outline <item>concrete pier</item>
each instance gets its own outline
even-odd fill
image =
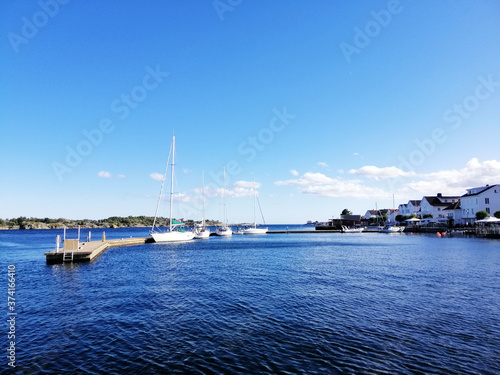
[[[45,253],[46,259],[46,264],[60,264],[68,262],[89,262],[93,260],[103,253],[106,249],[114,247],[139,245],[154,241],[151,237],[140,237],[138,238],[129,238],[110,240],[100,241],[80,242],[77,240],[65,240],[63,248]]]

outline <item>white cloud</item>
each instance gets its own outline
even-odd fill
[[[112,177],[110,173],[106,171],[99,171],[97,175],[102,178],[110,178]]]
[[[340,171],[334,178],[321,173],[308,172],[294,178],[275,182],[275,186],[291,186],[296,187],[298,192],[324,197],[354,199],[371,199],[392,201],[393,194],[397,197],[398,203],[405,203],[410,199],[420,199],[424,196],[440,194],[459,196],[465,194],[468,188],[497,184],[500,184],[500,161],[492,160],[480,161],[476,158],[471,158],[463,168],[442,170],[426,174],[418,174],[414,172],[406,172],[395,167],[387,167],[383,168],[372,166],[366,166],[356,170],[351,170],[349,174],[360,176],[359,180],[351,177],[351,179],[340,177]]]
[[[428,195],[435,195],[439,193],[446,195],[462,195],[466,193],[466,189],[476,187],[500,183],[500,162],[495,160],[480,162],[477,158],[473,158],[467,162],[464,168],[459,169],[443,170],[426,174],[417,175],[405,184],[401,186],[397,194],[410,197],[410,199],[419,199],[423,196]]]
[[[228,197],[239,198],[253,197],[254,193],[253,189],[249,188],[238,187],[234,187],[234,189],[232,190],[227,190],[227,195]]]
[[[158,181],[162,181],[164,175],[159,173],[152,173],[148,176],[154,180]]]
[[[188,203],[193,202],[195,199],[190,195],[186,193],[175,193],[173,196],[173,200],[177,202]]]
[[[451,188],[459,188],[463,189],[473,187],[483,186],[487,184],[493,184],[500,183],[500,161],[492,160],[481,162],[476,158],[472,158],[463,169],[443,170],[425,175],[426,179],[442,182]]]
[[[117,174],[117,178],[123,178],[127,177],[123,174],[119,174],[118,176]]]
[[[328,168],[330,166],[325,162],[318,162],[317,164],[322,167]]]
[[[261,183],[252,181],[237,181],[234,183],[234,187],[241,188],[251,188],[255,187],[255,189],[259,188],[263,185]]]
[[[349,174],[364,176],[370,178],[378,179],[402,177],[407,177],[416,176],[415,172],[406,172],[394,166],[390,167],[384,167],[382,168],[374,166],[364,166],[358,169],[350,169]]]
[[[250,188],[243,187],[239,186],[234,186],[233,189],[226,189],[226,197],[233,198],[239,198],[254,197],[254,191]],[[205,187],[204,191],[206,198],[219,198],[223,197],[224,193],[224,189],[222,188]]]
[[[292,169],[291,168],[290,173],[295,176],[299,176],[299,172],[296,170]]]
[[[313,173],[309,172],[296,179],[275,182],[276,186],[295,185],[301,193],[317,195],[326,197],[360,198],[358,199],[379,198],[387,197],[390,195],[381,189],[363,185],[360,180],[347,180],[339,178],[332,178],[320,173]]]

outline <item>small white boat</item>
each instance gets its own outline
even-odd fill
[[[194,229],[194,238],[197,239],[207,239],[209,238],[211,233],[209,229],[205,227],[205,209],[204,182],[204,172],[202,172],[202,191],[201,189],[202,197],[202,209],[203,215],[201,224],[195,224]]]
[[[222,226],[224,227],[218,227],[215,232],[216,235],[219,236],[224,236],[229,237],[227,236],[232,236],[233,233],[231,228],[226,226]]]
[[[243,234],[266,234],[268,230],[267,226],[266,228],[264,228],[250,227],[243,230]]]
[[[379,228],[379,232],[382,233],[399,233],[403,231],[404,229],[404,227],[388,225],[387,225],[380,229]]]
[[[255,187],[255,182],[254,180],[252,187],[252,188],[254,192],[254,221],[253,226],[246,226],[242,231],[243,234],[266,234],[268,230],[267,226],[266,228],[263,227],[257,228],[256,217],[256,203],[257,197]]]
[[[224,185],[223,196],[224,216],[224,225],[220,227],[217,228],[215,234],[218,236],[223,236],[227,237],[232,236],[233,233],[231,228],[228,225],[227,212],[226,191],[226,183],[225,170],[225,166],[223,170],[224,174]]]
[[[168,162],[165,171],[161,187],[153,224],[150,233],[155,242],[183,242],[193,240],[194,236],[194,232],[185,230],[183,222],[173,219],[173,196],[174,174],[175,143],[175,136],[173,136],[171,146],[172,159],[171,170],[171,180],[170,203],[170,214],[169,227],[167,231],[162,232],[156,229],[156,221],[157,219],[159,206],[162,199],[162,192],[168,169]]]
[[[365,228],[363,227],[359,227],[349,228],[346,226],[342,226],[341,229],[342,233],[359,233],[363,232]]]
[[[207,239],[209,238],[211,233],[209,229],[204,226],[204,222],[203,224],[195,224],[194,231],[194,238],[197,239]]]

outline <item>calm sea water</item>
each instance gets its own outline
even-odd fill
[[[16,265],[16,368],[12,371],[4,354],[0,364],[0,373],[31,374],[328,374],[356,373],[377,374],[500,374],[500,241],[470,238],[377,234],[269,234],[265,236],[235,236],[173,245],[155,244],[109,249],[93,263],[46,266],[43,252],[53,249],[55,236],[62,231],[0,231],[0,257],[4,275],[2,310],[7,320],[7,265]],[[147,229],[106,230],[107,239],[146,235]],[[8,347],[8,325],[5,321],[1,337],[4,349]],[[103,235],[101,230],[92,232],[95,239]]]

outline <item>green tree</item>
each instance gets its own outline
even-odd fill
[[[341,215],[352,215],[352,212],[346,208],[341,212]]]
[[[499,210],[495,212],[494,215],[495,217],[500,219],[500,210]]]
[[[426,218],[433,218],[433,214],[427,214],[423,215],[424,220]]]
[[[479,211],[477,212],[476,213],[476,218],[477,220],[481,220],[487,218],[489,215],[490,214],[486,211]]]

